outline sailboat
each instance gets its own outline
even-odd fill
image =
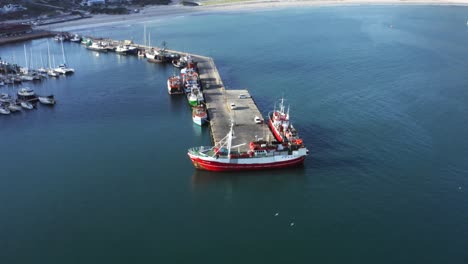
[[[47,75],[51,76],[52,77],[57,77],[59,76],[54,70],[52,67],[51,61],[50,50],[49,43],[47,42],[48,58],[48,63],[49,63],[47,71]]]
[[[74,73],[75,70],[73,68],[69,68],[66,63],[65,55],[64,50],[63,44],[63,40],[62,39],[61,44],[63,59],[63,64],[60,64],[56,69],[55,67],[54,71],[60,74],[65,74],[63,75],[70,74]]]

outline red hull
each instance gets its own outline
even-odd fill
[[[189,155],[195,168],[200,169],[212,171],[236,171],[259,170],[278,169],[294,167],[301,165],[305,161],[305,156],[298,157],[297,159],[287,161],[270,163],[260,164],[229,164],[218,162],[206,161],[197,157],[191,156]]]
[[[283,137],[282,137],[274,126],[272,122],[271,117],[269,119],[269,126],[274,135],[275,138],[278,142],[283,143]]]

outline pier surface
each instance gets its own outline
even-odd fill
[[[199,71],[199,75],[203,90],[208,114],[209,116],[212,139],[216,144],[227,135],[230,129],[231,122],[234,122],[234,137],[232,141],[232,146],[246,144],[239,147],[239,150],[244,151],[248,150],[250,142],[256,139],[262,138],[266,140],[274,140],[274,137],[248,90],[243,90],[225,89],[222,79],[212,58],[204,56],[182,52],[171,50],[166,50],[167,52],[180,54],[182,56],[190,55],[197,63]],[[152,47],[143,45],[133,44],[140,49],[160,49],[157,47]],[[115,46],[118,45],[123,41],[111,40],[105,40]],[[257,125],[254,120],[257,115],[263,122]],[[235,104],[236,109],[231,109],[231,103]],[[246,97],[239,98],[241,94]]]
[[[239,150],[248,150],[250,142],[258,138],[274,140],[273,135],[264,121],[264,118],[255,103],[248,90],[226,90],[212,58],[195,55],[192,55],[198,63],[199,72],[208,113],[210,120],[210,126],[212,138],[214,142],[218,142],[228,134],[230,128],[231,120],[234,122],[234,138],[232,142],[233,146],[245,143],[245,145],[241,146]],[[257,115],[263,122],[259,125],[253,120]],[[231,109],[231,103],[235,104],[235,109]],[[238,96],[242,94],[242,99]]]

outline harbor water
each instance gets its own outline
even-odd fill
[[[171,65],[152,64],[136,57],[90,51],[76,43],[64,43],[66,61],[76,72],[71,76],[14,86],[0,86],[0,93],[15,94],[19,87],[31,87],[40,95],[54,94],[58,103],[52,108],[39,105],[37,109],[0,117],[0,263],[398,263],[468,263],[468,223],[468,44],[468,7],[434,6],[350,6],[301,8],[157,18],[145,24],[154,46],[166,41],[169,48],[213,57],[225,84],[230,89],[248,89],[265,117],[282,96],[290,107],[291,120],[310,151],[303,167],[287,170],[235,173],[215,173],[195,170],[186,154],[188,147],[211,144],[209,128],[194,125],[185,97],[167,95],[166,79],[175,71]],[[51,38],[0,46],[1,59],[25,65],[24,44],[34,66],[50,60],[58,64],[64,61],[60,44]],[[122,23],[75,33],[143,42],[143,24]],[[47,42],[53,55],[47,55]]]

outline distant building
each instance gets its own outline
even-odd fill
[[[104,4],[107,2],[104,0],[85,0],[81,2],[80,5],[85,6],[90,6]]]
[[[20,11],[26,10],[28,9],[20,5],[16,4],[6,4],[8,5],[4,5],[1,9],[0,7],[0,13],[8,13]]]
[[[21,35],[26,33],[30,33],[32,30],[31,25],[19,24],[4,23],[0,23],[0,37],[11,36],[17,35]]]

